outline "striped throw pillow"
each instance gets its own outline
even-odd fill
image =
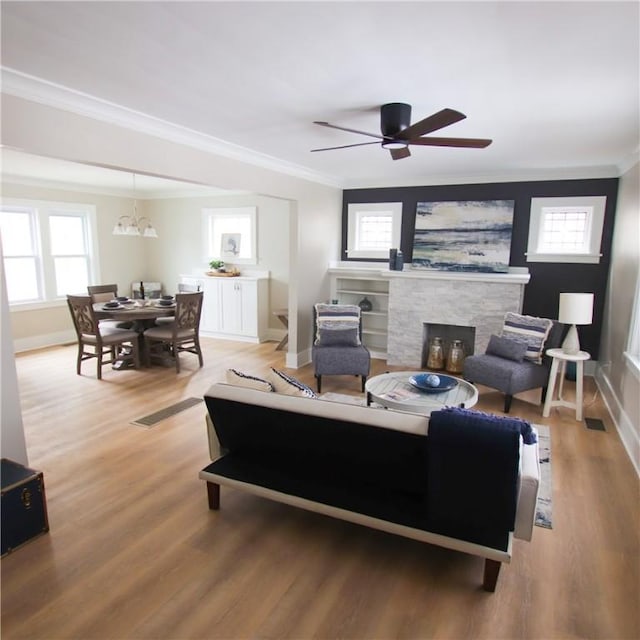
[[[317,398],[316,393],[309,387],[300,381],[282,371],[271,368],[270,376],[270,380],[276,392],[287,395],[311,398]]]
[[[360,315],[360,308],[356,305],[336,305],[321,303],[315,304],[316,314],[316,320],[317,330],[315,338],[315,344],[318,345],[323,342],[323,337],[326,337],[326,343],[336,342],[326,335],[329,332],[349,332],[343,335],[348,335],[357,347],[360,343],[359,335]],[[355,334],[351,330],[356,329]],[[341,335],[336,333],[336,336]]]
[[[231,385],[254,389],[262,391],[273,392],[275,389],[271,383],[259,377],[246,374],[237,370],[231,368],[226,371],[226,382]]]
[[[524,358],[537,364],[541,364],[544,346],[550,331],[553,325],[553,321],[549,319],[517,314],[512,312],[506,312],[502,332],[502,337],[522,343],[526,344],[527,347]]]

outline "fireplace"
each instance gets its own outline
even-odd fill
[[[443,351],[445,359],[445,364],[450,345],[453,340],[460,340],[462,343],[465,357],[474,354],[475,336],[475,327],[433,323],[423,323],[423,336],[421,368],[426,369],[429,351],[430,342],[432,338],[437,337],[441,338],[443,346]]]
[[[450,340],[461,339],[465,342],[465,355],[484,352],[491,335],[501,333],[504,316],[507,311],[521,313],[525,285],[529,280],[528,270],[513,268],[509,273],[503,274],[466,273],[411,270],[400,272],[388,271],[384,275],[389,278],[389,298],[387,360],[389,364],[405,366],[412,369],[425,368],[425,345],[434,334],[432,327],[436,327],[445,342],[445,355]]]

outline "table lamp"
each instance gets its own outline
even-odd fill
[[[562,323],[571,325],[566,337],[562,345],[563,352],[567,354],[574,355],[580,351],[579,339],[576,325],[587,325],[592,324],[593,302],[594,293],[560,293],[558,321]]]

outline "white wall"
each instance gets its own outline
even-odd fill
[[[13,355],[13,344],[6,289],[1,247],[0,242],[0,452],[1,456],[28,466],[28,460],[22,418],[15,362]]]
[[[640,274],[640,162],[620,178],[607,297],[602,333],[600,366],[597,372],[597,381],[624,444],[639,474],[640,468],[640,380],[624,357],[624,353],[628,346],[635,294]]]
[[[145,213],[150,216],[159,234],[159,239],[146,239],[149,272],[154,275],[151,279],[161,281],[169,292],[174,292],[180,275],[195,273],[202,275],[208,268],[208,261],[211,257],[203,254],[202,208],[255,206],[257,210],[257,245],[258,263],[245,268],[270,271],[269,310],[288,306],[290,241],[289,230],[290,203],[285,200],[247,194],[246,195],[179,198],[145,201]],[[282,331],[282,324],[269,312],[269,327]]]

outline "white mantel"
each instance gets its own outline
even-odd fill
[[[427,280],[443,280],[456,282],[485,283],[516,284],[524,285],[528,283],[530,279],[530,275],[527,268],[512,267],[507,273],[476,273],[464,272],[442,271],[419,269],[411,269],[400,271],[395,271],[385,270],[380,272],[380,275],[390,278],[403,278]]]

